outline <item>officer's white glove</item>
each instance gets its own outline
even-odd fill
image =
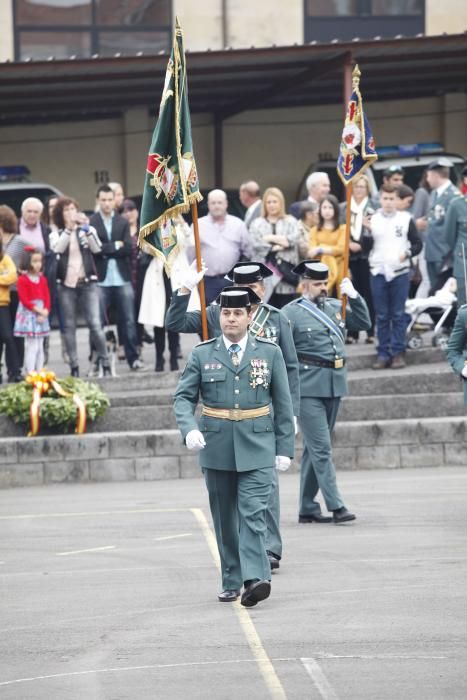
[[[340,289],[341,295],[345,295],[351,299],[354,299],[358,297],[358,293],[354,287],[350,279],[347,277],[342,280],[340,285]]]
[[[198,272],[197,268],[197,264],[196,260],[191,263],[188,269],[185,273],[181,280],[181,286],[191,291],[195,288],[204,276],[207,270],[203,263],[202,270]]]
[[[465,378],[467,378],[467,365],[464,365],[463,370],[462,368],[461,376]]]
[[[187,434],[185,439],[186,445],[189,450],[193,450],[198,451],[202,450],[206,445],[203,434],[198,430],[193,430],[188,433]]]
[[[299,427],[298,420],[296,416],[294,416],[294,432],[295,436],[297,435],[299,431]]]
[[[275,466],[276,470],[281,471],[287,471],[289,468],[291,463],[291,459],[289,457],[283,456],[276,456],[275,461]]]

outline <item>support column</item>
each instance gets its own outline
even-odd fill
[[[442,139],[446,151],[456,153],[463,155],[467,152],[467,95],[462,92],[445,94],[443,100],[443,120]]]
[[[152,129],[155,123],[151,118],[146,108],[133,108],[126,111],[123,115],[122,119],[123,125],[122,148],[122,164],[123,180],[122,185],[126,196],[137,195],[143,193],[144,177],[144,169],[150,142]]]
[[[346,53],[343,64],[343,90],[344,112],[344,116],[346,115],[347,107],[351,96],[352,90],[352,78],[353,62],[353,58],[351,53]]]
[[[8,0],[6,1],[0,2],[0,27],[2,27],[2,39],[0,43],[0,62],[8,61],[14,61],[14,45],[13,22],[13,4],[12,0]]]
[[[214,176],[215,188],[223,188],[223,121],[221,117],[215,114],[214,117]]]

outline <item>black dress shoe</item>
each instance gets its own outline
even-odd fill
[[[267,550],[267,554],[270,565],[271,571],[276,570],[280,568],[280,558],[276,555],[273,553]]]
[[[298,523],[312,523],[314,522],[319,523],[331,523],[333,519],[331,516],[325,516],[320,513],[308,515],[299,515]]]
[[[176,356],[172,355],[171,354],[170,361],[170,370],[173,371],[178,371],[179,369],[178,360]]]
[[[356,515],[349,512],[345,507],[341,507],[333,512],[333,519],[334,523],[338,524],[347,522],[352,521],[356,519]]]
[[[234,602],[240,595],[240,591],[238,590],[233,590],[227,589],[218,594],[218,600],[221,602]]]
[[[259,602],[269,597],[271,589],[271,585],[269,581],[263,580],[257,580],[252,582],[247,587],[246,585],[241,598],[241,604],[245,607],[253,607]]]
[[[164,363],[165,365],[164,359],[158,359],[156,360],[155,371],[158,372],[163,372],[164,370]]]
[[[78,378],[79,376],[79,367],[72,367],[71,370],[71,374],[70,372],[71,377],[75,377]]]

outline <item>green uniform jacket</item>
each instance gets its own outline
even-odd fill
[[[465,365],[467,365],[467,304],[459,308],[452,332],[449,338],[447,356],[449,362],[455,373],[460,375]],[[462,376],[464,388],[464,404],[467,405],[467,380]]]
[[[285,365],[281,352],[277,345],[261,339],[249,339],[240,365],[235,368],[221,336],[197,345],[192,351],[175,393],[174,409],[178,425],[184,441],[189,430],[200,429],[204,436],[207,445],[199,454],[201,468],[235,471],[247,471],[275,466],[275,455],[294,457],[294,428],[293,413]],[[205,406],[228,409],[254,409],[272,404],[273,414],[251,419],[233,421],[203,416],[199,418],[199,426],[194,414],[200,396]],[[252,387],[253,361],[261,361],[268,371],[262,384]]]
[[[261,337],[274,342],[278,344],[282,351],[287,370],[289,387],[295,416],[299,415],[300,398],[299,391],[299,375],[298,362],[290,326],[287,318],[279,309],[267,304],[262,304],[257,308],[256,319],[263,308],[268,313],[264,326]],[[179,295],[176,290],[172,297],[171,303],[166,316],[165,325],[167,330],[184,333],[201,333],[201,315],[200,311],[187,312],[190,294]],[[210,337],[216,337],[221,334],[220,321],[220,307],[216,304],[212,304],[207,307],[207,314],[208,330]],[[257,337],[253,322],[253,328],[249,328],[251,336]]]
[[[446,213],[453,199],[460,195],[457,189],[451,182],[448,186],[438,198],[433,191],[430,196],[430,209],[428,213],[428,225],[425,238],[425,257],[428,262],[441,262],[449,252],[449,250],[444,234],[444,229],[446,218]]]
[[[345,358],[345,342],[332,332],[320,321],[314,318],[298,299],[293,301],[284,307],[283,311],[290,321],[297,354],[304,353],[323,360],[333,361],[337,358]],[[300,397],[323,397],[329,398],[345,396],[348,392],[347,381],[347,371],[345,367],[338,369],[315,366],[299,361],[300,387]],[[347,303],[345,327],[350,330],[366,330],[370,328],[371,322],[367,306],[362,297],[358,296]],[[324,311],[329,318],[339,325],[345,335],[345,331],[341,317],[341,302],[335,299],[329,298],[325,302]]]
[[[453,255],[453,275],[462,283],[458,286],[464,287],[464,264],[462,248],[463,243],[466,257],[466,266],[467,264],[467,196],[463,195],[452,200],[447,211],[444,230],[444,236],[447,247]],[[459,304],[466,303],[463,299]]]

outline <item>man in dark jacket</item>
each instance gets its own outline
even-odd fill
[[[90,218],[90,223],[96,230],[102,245],[101,251],[96,256],[96,263],[102,304],[106,314],[109,307],[113,304],[119,316],[120,325],[124,332],[124,340],[125,354],[129,365],[132,370],[139,371],[146,369],[143,362],[138,359],[136,323],[134,313],[134,293],[131,281],[131,241],[128,221],[115,211],[115,194],[109,186],[103,185],[97,191],[98,211]]]

